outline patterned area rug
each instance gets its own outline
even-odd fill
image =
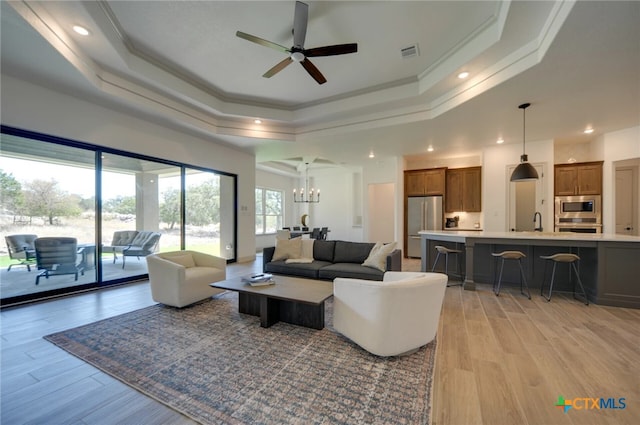
[[[328,327],[320,331],[279,322],[268,329],[259,327],[259,318],[237,313],[237,293],[226,293],[216,298],[182,309],[156,305],[80,327],[46,336],[47,340],[140,391],[199,422],[209,424],[281,424],[285,423],[320,424],[428,424],[435,352],[435,341],[407,357],[381,358],[369,353],[331,329],[332,300],[327,303],[326,319]]]

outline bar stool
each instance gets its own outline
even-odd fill
[[[571,276],[571,268],[574,272],[585,299],[585,305],[589,304],[587,295],[582,283],[575,263],[581,259],[578,255],[570,253],[559,253],[549,256],[540,256],[541,259],[547,260],[553,262],[553,266],[550,287],[548,296],[543,295],[544,281],[546,278],[546,273],[547,267],[545,264],[545,271],[543,281],[541,287],[541,295],[548,301],[550,301],[554,282],[556,267],[558,263],[569,263],[570,267],[569,275]],[[573,288],[573,295],[575,299],[577,299],[575,295],[575,282]]]
[[[499,277],[496,286],[496,274],[497,270],[494,270],[494,277],[493,290],[497,297],[499,296],[503,271],[505,260],[517,260],[519,266],[520,272],[520,290],[522,295],[526,295],[530,300],[531,296],[529,289],[521,262],[521,259],[526,257],[526,255],[520,251],[505,251],[497,253],[490,254],[495,257],[496,261],[500,258],[502,259],[501,264]],[[523,291],[523,283],[527,290],[526,294]]]
[[[460,267],[460,262],[457,255],[463,252],[461,250],[451,249],[444,246],[437,245],[435,248],[437,251],[437,255],[431,270],[433,272],[436,267],[441,254],[444,255],[445,261],[445,274],[449,274],[448,264],[449,262],[449,255],[456,255],[457,273],[460,279],[460,283],[452,284],[447,283],[447,286],[462,285],[464,284],[464,277],[462,274]]]

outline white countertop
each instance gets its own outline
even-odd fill
[[[417,233],[422,235],[445,236],[456,236],[462,238],[487,238],[508,239],[565,240],[588,241],[630,242],[640,243],[640,237],[606,233],[594,234],[590,233],[554,232],[508,232],[474,231],[464,231],[444,230],[442,231],[421,231]]]

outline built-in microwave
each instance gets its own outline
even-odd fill
[[[555,225],[556,231],[565,231],[569,228],[577,229],[587,227],[598,229],[597,234],[601,231],[602,224],[601,195],[590,195],[588,196],[555,196]]]

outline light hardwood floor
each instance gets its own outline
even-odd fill
[[[570,298],[556,294],[549,304],[536,294],[530,302],[516,291],[506,290],[497,298],[487,286],[478,285],[478,291],[464,291],[459,287],[447,288],[439,330],[433,401],[432,421],[434,425],[457,424],[640,424],[640,311],[592,305],[586,306]],[[44,335],[120,314],[154,304],[151,298],[148,283],[144,282],[1,311],[1,424],[158,424],[193,423],[189,419],[143,395],[43,340]],[[626,410],[571,410],[565,414],[554,405],[559,395],[572,399],[577,397],[626,399]],[[258,262],[232,265],[228,269],[228,275],[241,275],[261,268]],[[402,269],[415,270],[417,262],[406,261]]]

